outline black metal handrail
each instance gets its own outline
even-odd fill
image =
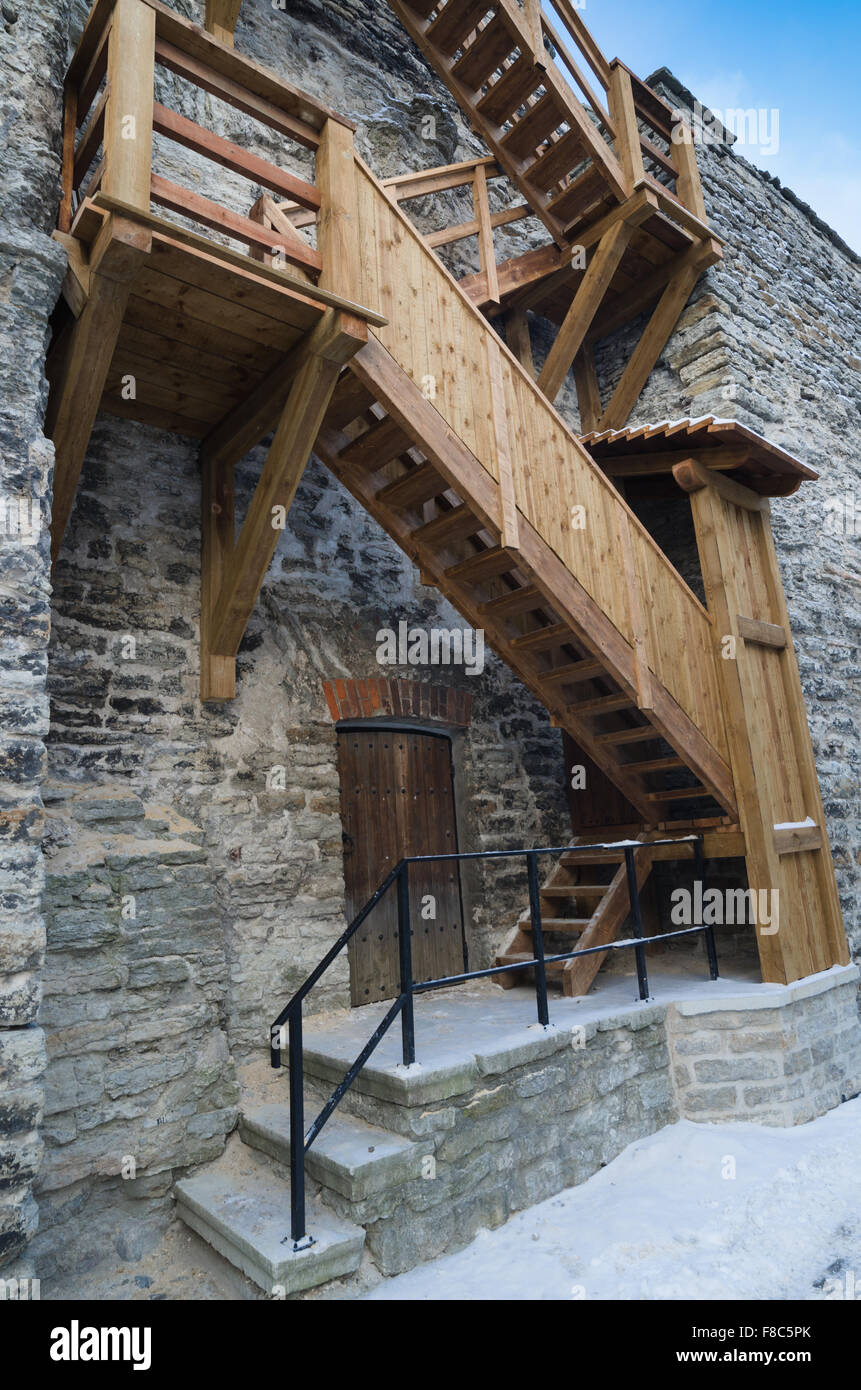
[[[634,949],[640,1001],[649,1000],[645,945],[698,933],[704,933],[711,980],[719,978],[713,926],[701,924],[644,938],[635,856],[638,850],[685,844],[692,846],[695,878],[703,883],[704,855],[702,834],[678,838],[512,850],[477,851],[405,857],[398,862],[273,1022],[270,1031],[270,1060],[273,1068],[280,1068],[285,1023],[287,1027],[289,1090],[291,1207],[290,1239],[296,1252],[314,1243],[305,1228],[304,1156],[396,1018],[401,1016],[403,1065],[415,1063],[414,995],[470,981],[534,968],[538,1023],[549,1026],[546,965],[610,950]],[[443,861],[488,860],[525,857],[527,868],[533,959],[416,983],[412,978],[409,865]],[[307,995],[395,882],[397,882],[400,992],[366,1044],[305,1133],[304,1126],[304,1076],[302,1042],[302,1004]],[[633,937],[549,956],[544,952],[538,868],[539,856],[622,850],[624,854]]]

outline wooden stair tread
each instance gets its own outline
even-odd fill
[[[412,538],[418,543],[431,544],[465,538],[475,534],[484,528],[484,524],[466,504],[461,504],[434,518],[413,531]]]
[[[541,607],[546,601],[538,589],[531,585],[525,585],[512,590],[509,594],[502,595],[478,605],[478,610],[481,616],[496,617],[515,616]]]
[[[595,659],[584,659],[584,660],[567,664],[556,669],[541,672],[539,679],[546,684],[573,684],[592,679],[597,676],[606,675],[606,669],[602,662]]]
[[[561,123],[564,118],[564,113],[554,95],[546,92],[513,126],[511,130],[503,137],[502,146],[513,158],[524,159],[531,155]]]
[[[530,183],[543,192],[551,190],[560,179],[584,160],[585,155],[582,141],[578,133],[570,129],[524,171],[524,176]]]
[[[632,762],[625,764],[626,768],[639,775],[664,771],[683,769],[686,765],[682,759],[674,755],[640,762]]]
[[[514,964],[533,960],[535,958],[531,954],[523,952],[513,952],[506,954],[498,954],[495,960],[496,965]],[[547,962],[545,967],[547,974],[561,974],[566,962]]]
[[[476,38],[469,48],[453,66],[452,73],[456,80],[473,91],[479,88],[512,52],[516,45],[504,20],[497,14]]]
[[[579,884],[562,885],[548,884],[540,888],[540,897],[563,898],[585,896],[600,895],[607,891],[608,884],[595,884],[591,885]]]
[[[658,740],[662,737],[651,725],[640,727],[611,731],[598,736],[597,743],[607,745],[619,745],[647,741]]]
[[[510,645],[517,651],[533,651],[538,652],[552,649],[575,641],[574,635],[569,627],[563,623],[557,623],[511,639]]]
[[[541,75],[539,71],[526,55],[522,55],[510,67],[489,89],[485,95],[476,103],[477,110],[487,119],[500,126],[519,108],[539,84]]]
[[[549,931],[573,931],[582,932],[591,921],[591,917],[579,918],[562,918],[542,917],[542,929]],[[518,925],[521,930],[527,931],[531,930],[531,924],[529,918],[519,920]]]
[[[490,8],[485,0],[449,0],[425,31],[425,38],[451,58]]]
[[[412,445],[412,441],[392,417],[387,416],[354,440],[342,450],[339,456],[342,463],[349,466],[369,467],[371,471],[377,471]]]
[[[431,463],[425,462],[401,477],[385,485],[376,495],[376,501],[392,507],[401,507],[420,503],[442,494],[448,489],[448,484]]]
[[[469,582],[478,582],[482,579],[494,577],[512,570],[517,566],[517,558],[504,549],[497,546],[481,551],[446,569],[444,573],[447,579],[462,580]]]
[[[635,703],[632,698],[623,694],[617,694],[597,698],[568,705],[569,710],[579,716],[587,715],[592,716],[597,716],[602,714],[616,712],[622,709],[635,707]]]
[[[670,789],[646,793],[646,799],[652,802],[663,802],[677,800],[699,799],[711,797],[712,793],[706,788],[699,786],[697,787]]]

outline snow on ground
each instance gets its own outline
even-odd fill
[[[746,1124],[708,1125],[682,1121],[634,1144],[586,1182],[519,1214],[494,1231],[482,1231],[467,1248],[382,1283],[365,1298],[406,1300],[767,1299],[861,1297],[861,1097],[806,1125],[784,1130]]]

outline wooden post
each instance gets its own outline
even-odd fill
[[[583,435],[597,430],[602,411],[601,399],[593,348],[585,343],[574,358],[573,369],[580,419],[580,430]]]
[[[689,211],[702,222],[707,222],[707,212],[702,190],[692,130],[685,123],[680,123],[678,130],[678,138],[674,137],[670,153],[677,167],[676,186],[677,195]]]
[[[646,178],[630,74],[623,66],[617,63],[611,66],[608,98],[610,113],[616,128],[616,151],[627,181],[629,197],[633,192],[635,185]]]
[[[323,126],[316,156],[315,183],[322,198],[317,223],[317,248],[324,261],[318,285],[356,302],[362,302],[362,290],[358,204],[358,186],[352,130],[330,117]]]
[[[101,185],[104,192],[134,207],[148,211],[150,206],[154,85],[155,10],[141,0],[115,0],[109,39],[108,64],[109,99],[106,107],[104,136],[105,166]]]
[[[235,522],[233,463],[217,457],[201,458],[202,489],[201,498],[201,543],[200,696],[202,701],[232,699],[235,695],[235,656],[215,653],[212,649],[212,634],[215,606],[233,554]]]
[[[205,9],[205,27],[214,37],[230,47],[234,47],[234,33],[241,6],[242,0],[206,0]]]
[[[72,218],[72,204],[74,185],[75,141],[77,125],[77,89],[67,81],[64,87],[62,163],[62,195],[58,218],[58,229],[62,232],[69,232]]]
[[[506,313],[504,322],[507,345],[530,376],[534,379],[535,373],[529,325],[527,313],[524,309],[511,309]]]
[[[478,224],[478,241],[480,264],[480,271],[486,275],[486,303],[499,304],[499,284],[488,197],[486,170],[484,163],[478,163],[475,168],[473,180],[473,201],[476,220]]]
[[[556,398],[575,357],[581,346],[611,282],[630,239],[633,229],[626,221],[618,221],[606,231],[595,250],[537,380],[538,386],[551,402]]]

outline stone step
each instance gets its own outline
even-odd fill
[[[306,1173],[323,1187],[330,1188],[351,1201],[356,1202],[421,1176],[423,1159],[434,1150],[432,1143],[414,1142],[366,1123],[352,1115],[339,1111],[331,1116],[306,1155]],[[267,1103],[244,1111],[240,1118],[240,1136],[245,1144],[266,1154],[285,1167],[290,1162],[289,1113],[286,1103]],[[309,1098],[306,1102],[306,1122],[310,1122],[320,1108],[320,1100]]]
[[[177,1214],[194,1231],[267,1293],[283,1296],[315,1287],[355,1271],[360,1264],[365,1238],[364,1229],[335,1216],[315,1198],[307,1202],[307,1231],[315,1240],[310,1247],[294,1252],[290,1238],[290,1186],[278,1173],[249,1161],[228,1169],[217,1166],[180,1181],[175,1186]]]

